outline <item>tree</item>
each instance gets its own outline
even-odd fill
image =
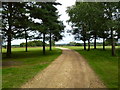
[[[60,34],[61,30],[60,28],[59,27],[59,21],[57,20],[58,18],[58,13],[55,11],[57,10],[54,6],[54,5],[58,5],[58,3],[52,2],[38,2],[34,3],[33,7],[31,8],[33,8],[30,15],[32,18],[41,20],[41,23],[36,23],[35,27],[37,31],[38,30],[41,34],[42,32],[43,37],[42,35],[43,41],[43,54],[45,54],[45,44],[46,38],[49,33],[50,37],[50,50],[51,48],[51,41],[52,41],[51,39],[52,35],[57,37],[54,32],[55,31],[57,31],[57,34]],[[60,30],[58,30],[59,28]]]
[[[31,28],[32,30],[33,23],[31,19],[29,19],[29,15],[27,15],[31,13],[30,12],[27,7],[28,7],[28,4],[30,3],[21,2],[23,3],[18,3],[14,5],[17,5],[17,8],[15,9],[18,13],[17,12],[18,16],[14,18],[16,18],[15,28],[20,30],[18,30],[18,34],[16,34],[15,38],[18,39],[18,38],[23,39],[24,37],[26,41],[26,45],[25,43],[26,47],[25,46],[26,50],[27,53],[27,39],[33,37],[28,35],[28,30],[29,32]]]
[[[75,36],[84,41],[84,47],[85,51],[86,49],[85,45],[86,47],[85,41],[88,40],[88,50],[90,50],[90,40],[94,38],[94,49],[96,49],[96,40],[99,36],[99,38],[103,38],[103,50],[105,50],[105,41],[107,38],[111,38],[112,54],[114,57],[115,53],[115,43],[116,35],[119,38],[119,7],[119,3],[115,2],[116,3],[107,2],[95,3],[97,2],[92,3],[82,2],[77,2],[76,5],[73,6],[68,8],[67,11],[67,12],[70,17],[69,22],[72,22],[72,26],[73,26],[77,29],[74,29],[74,32]]]
[[[106,19],[103,17],[101,19],[101,23],[100,24],[101,26],[98,32],[98,36],[101,38],[103,38],[103,50],[105,50],[105,44],[106,46],[105,42],[109,35],[109,31],[107,27]]]
[[[36,40],[34,41],[30,41],[27,43],[29,47],[30,47],[42,46],[42,41]],[[26,43],[20,43],[20,47],[25,47],[26,45]]]
[[[76,5],[73,6],[68,8],[67,12],[70,17],[69,22],[73,22],[72,23],[74,27],[76,27],[78,28],[73,30],[75,30],[73,34],[76,34],[78,38],[79,38],[84,41],[84,50],[86,50],[86,40],[88,40],[88,50],[90,50],[90,40],[92,36],[92,34],[95,38],[95,45],[94,45],[96,49],[96,44],[97,34],[96,30],[97,30],[95,26],[96,25],[94,25],[97,20],[97,18],[100,14],[101,12],[99,10],[98,3],[89,3],[77,2]]]
[[[7,40],[7,57],[11,57],[11,42],[14,37],[16,29],[15,31],[15,29],[13,23],[15,23],[14,19],[16,11],[15,13],[15,10],[12,8],[15,8],[15,3],[11,2],[7,3],[5,2],[3,3],[2,4],[2,10],[3,8],[2,15],[2,20],[3,18],[2,23],[3,25],[2,34],[5,35],[5,36]]]
[[[61,39],[62,39],[61,31],[62,33],[63,31],[65,26],[63,25],[62,21],[55,21],[57,22],[53,22],[53,23],[50,27],[50,35],[49,39],[50,51],[52,50],[52,39],[53,41],[57,41]]]
[[[27,3],[17,2],[12,2],[8,3],[3,3],[3,14],[2,12],[3,20],[3,35],[5,35],[8,43],[7,48],[7,56],[11,57],[10,56],[11,52],[11,41],[14,39],[18,39],[25,38],[26,40],[26,52],[27,50],[27,40],[29,37],[29,36],[31,37],[28,32],[32,30],[33,31],[37,31],[38,34],[41,39],[41,35],[43,35],[42,40],[43,38],[43,54],[45,54],[45,48],[46,42],[45,44],[46,39],[46,35],[50,34],[50,42],[51,42],[53,38],[53,40],[57,40],[61,39],[62,36],[59,34],[64,30],[62,22],[58,20],[59,16],[56,7],[55,9],[55,5],[59,5],[59,3],[53,2],[31,2]],[[35,19],[39,20],[41,22],[35,22]],[[51,48],[51,43],[50,46]],[[51,26],[50,24],[51,22]]]
[[[61,5],[59,3],[53,2],[48,2],[50,3],[46,3],[46,8],[49,12],[48,11],[48,16],[46,21],[47,23],[46,22],[48,29],[49,34],[49,38],[50,52],[52,49],[52,40],[57,41],[60,39],[62,39],[62,35],[61,37],[60,33],[63,32],[64,26],[62,22],[63,21],[60,21],[58,20],[59,16],[57,11],[57,7],[56,9],[55,5]],[[54,39],[53,37],[54,35]]]
[[[38,32],[43,34],[43,54],[45,54],[45,35],[47,31],[46,32],[47,27],[46,26],[48,25],[45,25],[45,21],[47,16],[48,11],[45,9],[45,2],[41,3],[43,2],[35,2],[30,4],[32,5],[30,7],[29,5],[30,15],[31,18],[41,20],[41,22],[37,23],[35,23],[34,27],[33,25],[34,29],[38,30]]]
[[[107,25],[110,32],[111,41],[112,51],[112,56],[115,56],[115,36],[114,32],[116,31],[116,23],[117,25],[116,19],[118,18],[114,17],[118,14],[117,11],[118,7],[118,3],[114,2],[116,3],[106,2],[108,3],[104,3],[105,8],[104,6],[105,9],[105,13],[107,20]]]
[[[20,34],[25,30],[22,30],[26,28],[29,26],[24,23],[27,23],[28,17],[24,14],[26,14],[26,3],[14,2],[4,2],[2,5],[3,10],[2,14],[3,20],[3,28],[2,32],[3,30],[3,36],[4,34],[6,38],[8,43],[7,46],[7,57],[10,57],[11,53],[11,41],[14,39],[21,38],[23,34]],[[26,34],[24,35],[28,36]],[[26,29],[25,32],[26,33]]]

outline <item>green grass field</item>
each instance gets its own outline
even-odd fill
[[[2,54],[3,58],[3,63],[5,63],[4,67],[3,65],[2,74],[2,87],[5,88],[19,88],[19,87],[30,79],[32,78],[39,72],[45,68],[54,60],[61,54],[61,50],[59,49],[53,48],[53,51],[49,51],[47,47],[46,54],[47,55],[43,55],[42,52],[42,48],[38,47],[40,48],[28,48],[28,53],[27,51],[26,53],[24,48],[12,48],[12,57],[10,58],[5,58],[5,55],[6,49],[2,49],[3,55]],[[15,63],[16,66],[11,66],[11,63]]]
[[[111,56],[111,52],[110,48],[111,48],[110,46],[106,47],[106,49],[104,52],[101,48],[103,47],[98,46],[97,48],[99,49],[95,50],[93,49],[89,51],[84,51],[82,46],[78,47],[73,46],[69,47],[71,46],[65,46],[68,48],[75,50],[81,54],[83,56],[84,56],[90,65],[100,78],[108,88],[118,88],[118,54],[120,54],[120,49],[118,53],[118,48],[116,52],[117,56]]]
[[[47,47],[46,54],[47,55],[43,55],[42,52],[42,48],[35,47],[33,48],[28,48],[28,52],[25,52],[25,48],[12,48],[12,57],[10,58],[6,58],[5,55],[6,49],[2,49],[3,55],[2,53],[3,59],[3,63],[5,63],[5,66],[3,66],[2,73],[2,81],[3,79],[2,86],[4,88],[18,88],[30,79],[32,78],[39,72],[45,68],[56,58],[61,54],[61,50],[59,49],[53,48],[53,51],[49,51],[49,50]],[[114,56],[116,57],[111,56],[111,52],[110,48],[111,48],[110,46],[106,47],[106,51],[101,50],[102,47],[100,46],[97,47],[97,50],[91,49],[93,50],[88,51],[84,51],[82,46],[74,47],[76,46],[66,46],[64,47],[69,48],[75,50],[81,54],[83,56],[84,56],[90,65],[96,73],[108,88],[117,88],[118,86],[118,56],[120,52],[120,49],[118,53],[118,49],[117,52],[116,50],[117,56]],[[10,64],[14,63],[15,66],[14,67]],[[9,63],[6,63],[7,62]]]

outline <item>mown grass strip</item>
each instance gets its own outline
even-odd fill
[[[23,49],[24,48],[14,48],[12,53],[12,58],[5,58],[5,54],[3,56],[3,63],[4,61],[7,62],[5,61],[23,62],[20,65],[16,66],[5,66],[2,70],[2,87],[5,88],[18,88],[30,79],[31,79],[39,72],[45,68],[54,60],[61,54],[61,50],[59,49],[54,48],[53,51],[49,51],[47,48],[46,53],[46,55],[43,55],[42,53],[42,49],[40,48],[29,48],[29,52],[24,52]],[[18,49],[18,51],[16,50]],[[5,50],[3,51],[5,52]]]
[[[120,53],[120,52],[117,48],[116,53],[118,55],[113,57],[111,54],[111,52],[110,47],[106,47],[108,48],[104,51],[99,47],[99,49],[95,50],[93,49],[89,51],[85,51],[84,52],[83,47],[66,47],[74,50],[75,50],[81,54],[83,56],[84,56],[90,65],[100,78],[108,88],[118,88],[118,56]]]

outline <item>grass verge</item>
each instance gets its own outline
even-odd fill
[[[81,54],[83,56],[84,56],[90,65],[100,78],[108,88],[118,88],[118,55],[119,52],[120,53],[120,50],[118,53],[118,50],[118,48],[116,52],[117,56],[113,57],[112,55],[111,57],[111,52],[110,47],[106,47],[106,50],[104,51],[101,49],[100,48],[95,50],[93,49],[89,51],[85,51],[84,52],[83,47],[79,46],[81,47],[66,47],[74,50],[75,50]]]
[[[6,50],[3,49],[2,52],[3,50],[3,63],[6,62],[10,62],[10,61],[19,63],[21,63],[15,66],[8,66],[10,65],[3,67],[2,72],[2,88],[18,88],[30,79],[32,78],[39,72],[45,68],[55,59],[61,54],[61,50],[59,49],[53,48],[52,52],[51,50],[50,52],[47,47],[46,54],[47,55],[43,55],[42,52],[42,48],[28,48],[28,52],[24,52],[24,48],[13,48],[12,51],[12,57],[10,58],[5,58],[5,54]]]

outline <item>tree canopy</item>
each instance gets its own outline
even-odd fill
[[[26,52],[27,50],[27,41],[29,38],[32,39],[43,39],[42,44],[43,42],[43,54],[45,54],[45,43],[47,39],[48,35],[51,44],[53,40],[56,41],[63,38],[62,37],[61,32],[63,32],[64,28],[63,22],[58,20],[59,17],[57,9],[55,6],[57,5],[61,5],[60,3],[54,2],[5,2],[3,3],[2,4],[2,10],[3,24],[3,28],[2,33],[4,36],[4,40],[6,40],[7,44],[7,56],[10,57],[11,53],[11,41],[14,39],[24,39],[25,37],[26,43]],[[33,32],[33,34],[29,34],[32,32]],[[51,47],[52,43],[51,45],[50,43],[50,49]],[[36,22],[36,20],[38,21],[40,22]]]
[[[76,4],[71,7],[68,7],[67,11],[66,11],[70,17],[71,18],[67,21],[69,22],[73,23],[72,24],[73,29],[72,32],[75,36],[75,39],[78,39],[84,41],[84,50],[86,50],[86,42],[88,39],[88,50],[90,50],[90,41],[94,39],[94,49],[96,49],[96,42],[97,38],[103,38],[103,48],[105,51],[105,39],[106,41],[109,37],[111,39],[112,53],[113,57],[115,54],[115,40],[117,35],[119,38],[119,17],[120,13],[119,8],[119,3],[117,2],[76,2]]]

